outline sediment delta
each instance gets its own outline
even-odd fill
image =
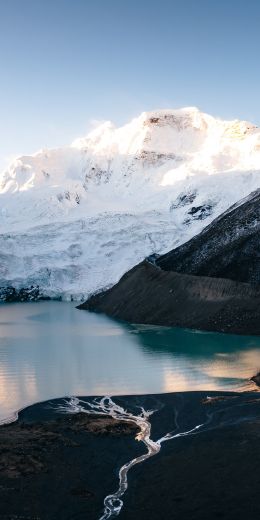
[[[140,413],[140,407],[155,411],[149,418],[151,425],[151,438],[155,441],[170,432],[179,433],[190,430],[200,423],[204,425],[198,432],[164,442],[158,455],[131,468],[128,477],[128,488],[123,498],[124,503],[120,515],[122,519],[158,520],[165,518],[204,520],[219,518],[231,520],[246,518],[257,518],[260,513],[259,493],[260,477],[259,469],[260,465],[260,394],[255,391],[241,393],[191,392],[155,395],[115,397],[113,401],[132,413]],[[139,430],[135,423],[116,420],[109,416],[88,415],[83,413],[61,415],[59,408],[65,400],[56,400],[34,405],[20,412],[18,421],[0,427],[0,519],[19,519],[63,520],[76,519],[97,519],[102,517],[104,498],[117,490],[119,469],[123,464],[146,452],[145,444],[134,439]],[[94,404],[94,397],[84,399]]]

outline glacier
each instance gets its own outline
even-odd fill
[[[71,145],[63,148],[42,150],[30,156],[18,157],[0,176],[0,289],[12,287],[18,290],[38,286],[41,296],[79,301],[116,283],[123,274],[145,257],[153,253],[162,254],[191,238],[232,205],[259,187],[260,159],[260,129],[245,121],[222,121],[191,107],[181,109],[146,112],[118,129],[110,122],[104,122],[86,136],[75,140]]]

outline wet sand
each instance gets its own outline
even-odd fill
[[[259,489],[260,485],[260,394],[254,391],[246,393],[191,392],[145,396],[117,397],[113,400],[129,411],[139,413],[139,407],[158,410],[150,418],[152,426],[152,439],[157,440],[168,432],[180,432],[191,429],[197,424],[206,424],[199,433],[171,440],[163,444],[159,454],[131,469],[128,476],[129,486],[123,498],[124,505],[118,518],[147,520],[176,519],[252,519],[260,516]],[[103,514],[103,499],[118,488],[118,472],[121,465],[146,451],[144,444],[135,440],[137,429],[135,424],[118,421],[110,417],[79,414],[62,415],[55,410],[64,400],[56,400],[29,407],[21,412],[17,422],[0,427],[0,520],[39,520],[99,519]]]

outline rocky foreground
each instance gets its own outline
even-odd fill
[[[0,520],[19,519],[28,520],[87,519],[97,519],[103,503],[104,493],[117,485],[116,467],[123,462],[124,458],[131,458],[142,449],[133,440],[138,430],[133,423],[126,424],[109,417],[99,417],[80,414],[76,416],[56,414],[51,407],[59,402],[56,400],[52,403],[45,403],[33,406],[20,413],[18,422],[0,426]]]
[[[206,228],[200,234],[183,245],[162,256],[150,257],[126,273],[115,286],[108,290],[93,296],[78,308],[103,312],[113,317],[135,323],[177,326],[212,331],[230,332],[238,334],[260,335],[260,189],[245,200],[231,208]]]
[[[151,437],[155,440],[169,432],[180,432],[191,429],[197,424],[206,424],[199,433],[173,439],[163,443],[159,454],[131,469],[128,480],[129,487],[123,499],[124,504],[120,514],[121,519],[159,520],[163,518],[186,519],[200,520],[217,519],[231,520],[259,518],[260,513],[259,491],[260,479],[260,396],[259,392],[217,394],[213,392],[188,392],[175,394],[121,397],[113,399],[127,410],[140,411],[140,407],[157,410],[150,418],[152,429]],[[134,440],[137,430],[135,424],[115,420],[110,417],[79,414],[62,415],[54,411],[63,400],[56,400],[51,403],[44,403],[32,406],[20,413],[18,422],[0,427],[0,519],[46,520],[97,519],[102,516],[104,498],[118,488],[118,472],[121,465],[146,451],[144,444]]]

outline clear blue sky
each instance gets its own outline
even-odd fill
[[[92,119],[111,119],[117,124],[122,124],[142,111],[158,108],[175,108],[183,106],[197,106],[204,111],[225,118],[244,118],[260,124],[260,66],[260,1],[252,0],[0,0],[0,168],[9,156],[24,153],[30,153],[42,147],[62,145],[87,132]]]

